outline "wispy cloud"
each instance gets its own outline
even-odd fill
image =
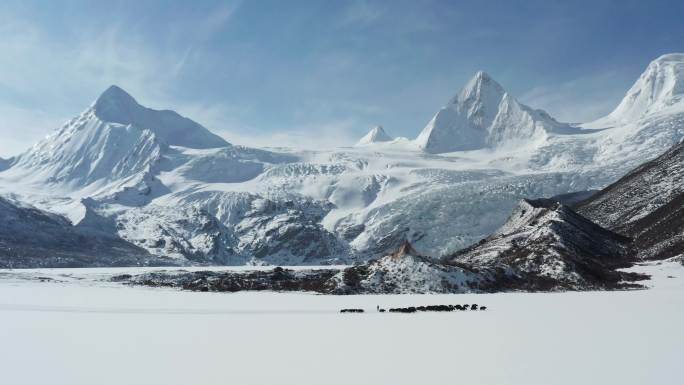
[[[603,116],[612,111],[624,95],[627,90],[615,86],[624,83],[620,79],[620,74],[615,71],[609,71],[597,75],[577,78],[558,84],[541,85],[531,89],[520,96],[520,100],[531,107],[544,109],[557,119],[561,121],[572,122],[587,122]]]
[[[176,85],[180,72],[177,51],[164,49],[164,44],[154,45],[135,33],[133,28],[124,21],[115,22],[105,25],[83,23],[69,40],[52,37],[52,31],[23,14],[1,11],[0,16],[0,53],[0,115],[0,133],[3,133],[0,155],[7,156],[21,151],[62,123],[65,112],[74,116],[110,84],[118,84],[154,108],[166,107],[169,102],[170,89]],[[235,11],[234,7],[217,9],[202,33],[204,39],[228,20]]]
[[[359,130],[364,131],[367,127],[355,117],[348,118],[287,125],[280,128],[268,130],[254,125],[249,125],[243,117],[252,113],[252,106],[216,103],[208,104],[188,103],[175,106],[180,113],[197,121],[212,131],[220,135],[233,144],[255,147],[292,147],[310,149],[332,148],[354,144],[360,136]]]

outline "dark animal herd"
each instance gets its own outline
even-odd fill
[[[400,308],[390,308],[388,311],[392,313],[404,313],[427,312],[444,312],[474,310],[473,311],[479,310],[483,311],[487,309],[486,305],[478,307],[477,303],[470,305],[467,304],[463,305],[441,305],[415,306]],[[340,313],[363,313],[365,309],[359,309],[352,308],[348,309],[342,309]],[[377,310],[383,313],[388,310],[381,308],[378,305]]]

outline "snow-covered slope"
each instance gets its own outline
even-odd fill
[[[622,178],[586,200],[577,204],[577,210],[584,215],[602,225],[628,235],[634,238],[634,246],[640,258],[668,258],[684,253],[684,143],[680,143],[661,156],[637,168]]]
[[[176,145],[191,148],[205,148],[230,146],[227,142],[198,124],[171,111],[157,111],[140,106],[129,94],[115,86],[111,86],[87,109],[77,117],[64,124],[61,128],[18,157],[13,168],[18,173],[35,180],[51,183],[65,183],[73,188],[82,187],[97,182],[120,181],[147,172],[159,162],[162,154],[169,145]]]
[[[71,267],[96,266],[124,266],[169,264],[170,261],[152,256],[145,251],[98,227],[91,227],[84,225],[74,227],[67,219],[11,200],[0,197],[0,217],[2,221],[0,228],[0,267],[19,268],[48,266]]]
[[[446,258],[447,261],[462,266],[471,266],[477,269],[497,269],[502,277],[509,277],[512,285],[521,284],[527,288],[550,289],[580,289],[609,287],[618,283],[623,277],[612,270],[626,262],[629,239],[602,228],[560,203],[546,199],[522,200],[504,225],[489,237],[472,246]],[[507,279],[500,277],[494,280],[498,286]]]
[[[576,131],[573,127],[558,122],[541,110],[535,110],[520,103],[487,74],[481,70],[468,83],[464,89],[434,116],[415,140],[419,147],[429,153],[440,153],[525,144],[527,145],[542,142],[551,132],[569,132]]]
[[[199,149],[224,147],[230,145],[225,140],[211,132],[201,125],[170,110],[155,110],[140,106],[133,97],[117,86],[112,85],[99,97],[92,107],[93,114],[102,121],[124,125],[129,125],[149,130],[161,141],[165,144]]]
[[[172,112],[148,110],[118,88],[109,88],[94,105],[8,164],[0,174],[0,195],[15,194],[18,199],[39,208],[66,216],[75,224],[87,219],[89,211],[113,222],[113,233],[158,256],[173,257],[177,263],[262,264],[296,264],[349,263],[385,255],[406,238],[427,256],[446,256],[487,236],[503,224],[519,200],[604,188],[641,163],[653,159],[684,138],[684,112],[675,107],[646,112],[634,121],[606,118],[580,125],[560,124],[541,111],[521,105],[488,76],[480,72],[449,105],[440,111],[416,142],[402,139],[323,151],[253,149],[230,144],[209,134],[204,128]],[[666,65],[650,65],[648,70],[663,71],[677,84],[682,74],[672,70],[682,55],[669,55]],[[677,86],[665,93],[672,101],[680,97]]]
[[[382,126],[375,126],[364,136],[357,142],[357,145],[366,145],[374,143],[391,141],[394,139],[388,135],[384,130]]]
[[[455,266],[443,264],[429,258],[419,255],[408,242],[404,241],[396,252],[362,265],[349,268],[337,275],[336,292],[341,293],[390,293],[394,294],[409,293],[460,293],[477,291],[477,287],[482,280],[481,276],[473,271]]]
[[[651,62],[645,71],[635,83],[622,101],[617,107],[607,118],[615,121],[626,122],[634,121],[646,116],[665,112],[669,110],[684,108],[684,54],[666,54]]]

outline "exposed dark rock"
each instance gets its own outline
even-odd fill
[[[642,165],[588,199],[575,205],[578,211],[592,220],[610,229],[633,238],[632,249],[633,259],[664,259],[680,255],[684,249],[684,142],[677,145],[659,157]]]
[[[608,289],[629,288],[634,284],[624,282],[645,278],[641,276],[625,273],[616,269],[630,265],[628,253],[630,239],[598,226],[566,206],[552,200],[541,199],[537,200],[523,200],[513,212],[506,224],[485,240],[445,258],[445,262],[469,267],[486,275],[486,281],[479,286],[486,291],[518,290],[535,291]]]
[[[564,194],[560,194],[552,197],[550,199],[558,202],[567,206],[572,206],[584,200],[588,199],[600,190],[586,190],[580,191],[572,192]]]
[[[83,225],[73,226],[66,218],[45,212],[30,206],[23,206],[0,197],[0,217],[2,221],[0,228],[0,268],[74,267],[119,266],[134,266],[138,265],[155,266],[173,265],[173,260],[152,256],[143,249],[125,241],[109,232],[100,230],[100,227]],[[94,222],[94,218],[85,218]]]

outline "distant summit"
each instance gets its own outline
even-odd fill
[[[418,136],[415,141],[420,148],[429,153],[439,153],[472,150],[530,143],[545,139],[550,132],[562,131],[567,132],[573,129],[569,126],[558,122],[542,110],[535,110],[518,102],[515,98],[506,92],[501,85],[483,71],[479,71],[467,84],[462,91],[436,114]]]
[[[378,125],[373,128],[363,137],[357,142],[357,145],[365,145],[380,142],[386,142],[391,141],[394,139],[388,135],[384,130],[382,126]]]
[[[89,185],[94,182],[125,180],[132,183],[131,177],[141,178],[143,174],[148,173],[159,163],[165,150],[169,145],[198,149],[217,148],[231,146],[226,141],[199,124],[172,111],[150,109],[140,105],[134,98],[121,88],[113,85],[100,95],[95,102],[78,116],[67,122],[50,136],[38,143],[16,158],[13,164],[29,178],[56,183],[67,183],[72,187]]]
[[[160,139],[167,144],[199,149],[224,147],[230,144],[201,125],[170,110],[155,110],[142,106],[128,93],[116,85],[112,85],[100,95],[92,107],[96,115],[101,121],[135,126],[142,129],[149,129]]]

